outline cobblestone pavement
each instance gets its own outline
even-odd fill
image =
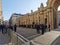
[[[17,32],[21,35],[30,40],[33,39],[33,38],[38,36],[42,34],[37,34],[36,29],[26,28],[24,28],[20,27],[22,28],[17,28]]]

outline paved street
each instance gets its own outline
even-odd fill
[[[35,45],[36,45],[37,42],[39,45],[41,42],[43,45],[47,45],[52,43],[52,45],[57,45],[57,44],[60,45],[60,37],[59,36],[60,36],[60,32],[59,32],[60,31],[60,27],[50,32],[47,32],[44,34],[45,35],[37,34],[36,29],[29,29],[29,28],[19,28],[17,30],[17,32],[26,38],[28,39],[31,39],[32,42],[34,41],[35,42]],[[34,35],[37,37],[32,38]],[[35,35],[38,35],[38,36]],[[59,37],[59,38],[58,37]],[[57,38],[57,39],[56,38]],[[55,39],[56,39],[56,40]],[[55,41],[54,40],[55,40]],[[53,41],[54,41],[54,42]],[[52,42],[53,42],[53,43]]]
[[[60,45],[60,36],[51,44],[54,45]]]
[[[0,30],[0,45],[7,45],[8,42],[9,44],[9,39],[8,34],[2,34]]]
[[[33,41],[33,45],[60,45],[60,32],[58,31],[50,31],[52,32],[48,32],[43,35],[37,37],[31,40],[32,43]]]
[[[31,39],[40,35],[41,34],[37,34],[36,29],[24,28],[20,27],[22,28],[17,28],[17,32],[23,36],[28,39]]]
[[[55,31],[47,32],[43,35],[40,34],[42,33],[38,34],[37,35],[36,29],[26,28],[19,27],[21,28],[19,28],[18,26],[17,30],[17,34],[18,33],[26,38],[30,40],[33,40],[35,42],[39,43],[39,42],[44,44],[48,44],[46,42],[50,43],[48,42],[51,41],[52,39],[52,41],[58,37],[60,34],[59,30],[60,32],[60,26],[57,30],[56,28]],[[9,38],[7,34],[2,34],[0,30],[0,45],[6,44],[9,43]],[[55,43],[54,41],[52,45],[55,45],[60,44],[59,41],[60,43],[60,38],[56,39],[58,40],[55,40]],[[55,32],[56,31],[58,32]],[[57,36],[56,37],[56,35],[57,35]],[[45,41],[44,42],[44,40],[45,40]]]
[[[18,33],[26,38],[30,40],[36,37],[42,35],[40,34],[42,33],[38,34],[37,35],[36,29],[27,28],[19,27],[17,29],[17,33]],[[59,28],[58,28],[53,31],[60,31],[60,25]],[[41,32],[41,29],[40,31]]]

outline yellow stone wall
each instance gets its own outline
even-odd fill
[[[20,22],[19,24],[22,25],[32,25],[34,21],[34,24],[38,23],[41,24],[45,24],[45,20],[47,13],[47,9],[45,8],[44,7],[42,3],[39,9],[38,7],[38,10],[37,10],[33,12],[33,11],[30,13],[25,14],[19,18],[18,17],[17,22],[21,21]]]

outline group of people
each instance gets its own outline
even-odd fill
[[[1,30],[3,34],[4,32],[7,33],[8,26],[3,24],[1,24],[0,27],[0,32]]]
[[[9,28],[15,31],[16,33],[17,25],[16,24],[12,26],[10,24]]]
[[[37,31],[38,35],[40,33],[40,29],[43,35],[45,31],[46,33],[47,25],[43,24],[36,24],[35,27]],[[16,23],[14,26],[8,25],[10,26],[4,25],[0,25],[0,31],[1,29],[3,34],[4,31],[4,29],[6,33],[8,28],[9,28],[15,31],[16,32],[17,27]],[[50,30],[50,23],[48,26],[49,32]]]
[[[40,29],[43,35],[45,31],[46,33],[47,25],[43,24],[36,24],[36,29],[38,34],[40,33]],[[49,29],[50,32],[50,23],[48,27]]]
[[[0,31],[3,33],[7,33],[7,31],[9,28],[15,31],[16,33],[16,26],[17,28],[16,23],[14,26],[8,25],[1,24],[0,27]]]

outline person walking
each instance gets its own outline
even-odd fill
[[[1,24],[1,29],[3,34],[4,25],[2,24]]]
[[[17,27],[15,23],[14,28],[15,33],[16,31],[16,29]]]
[[[49,33],[51,31],[50,28],[50,23],[48,27],[49,29]]]
[[[40,32],[40,25],[38,24],[36,24],[36,28],[38,35]]]
[[[45,29],[45,28],[44,24],[41,25],[42,34],[43,36]]]
[[[5,33],[7,33],[8,27],[7,23],[5,26]]]
[[[45,23],[44,27],[46,28],[44,28],[46,33],[47,29],[46,31],[47,28],[47,25]]]

